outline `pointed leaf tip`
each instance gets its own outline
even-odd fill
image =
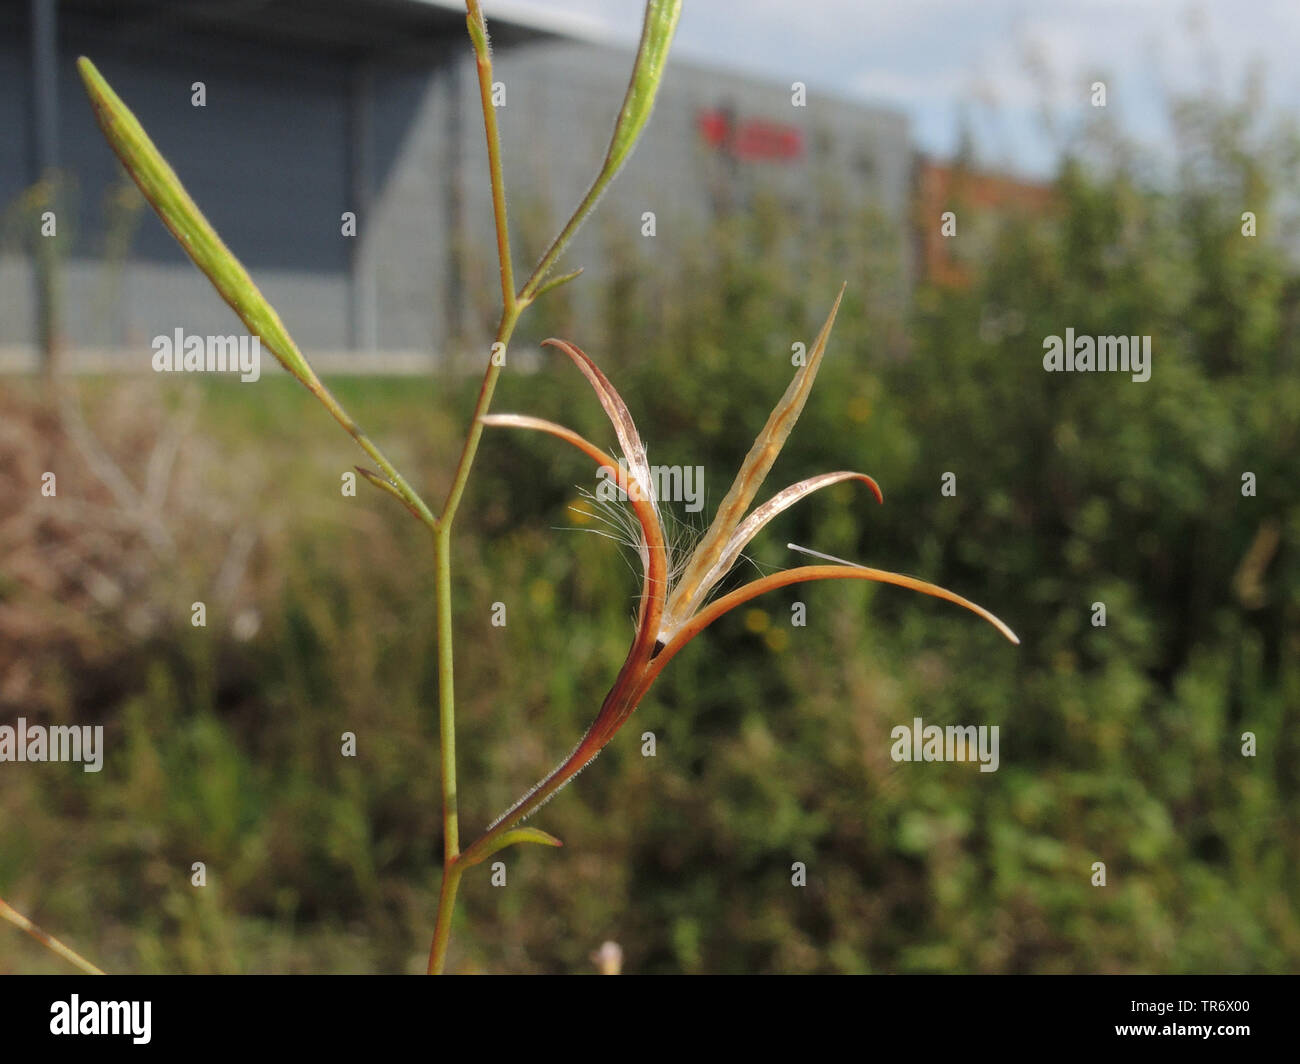
[[[506,831],[497,837],[479,853],[465,861],[465,867],[473,867],[489,857],[512,845],[519,844],[534,844],[555,847],[563,847],[562,841],[554,836],[534,827],[517,827]]]
[[[788,549],[834,563],[832,566],[810,566],[799,569],[782,571],[745,586],[751,589],[760,585],[781,586],[788,582],[796,582],[800,578],[790,579],[793,574],[805,574],[801,579],[857,578],[898,586],[958,605],[976,614],[992,625],[1012,644],[1020,645],[1020,639],[1006,623],[983,607],[943,587],[901,574],[875,569],[792,543],[787,543]]]
[[[575,279],[583,273],[583,267],[578,267],[570,272],[552,279],[541,285],[532,297],[533,302],[543,295]]]
[[[624,400],[604,373],[586,353],[567,341],[552,337],[543,341],[543,346],[550,346],[564,353],[584,375],[595,392],[613,427],[632,476],[647,498],[654,502],[654,486],[644,444]]]
[[[690,557],[676,585],[666,611],[665,627],[672,631],[690,614],[686,604],[698,604],[707,592],[706,577],[715,568],[789,436],[803,409],[815,379],[847,285],[846,281],[841,287],[803,365],[799,367],[750,448],[731,486],[719,505],[712,522]]]

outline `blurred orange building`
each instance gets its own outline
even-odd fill
[[[920,155],[917,160],[914,178],[914,225],[917,247],[916,261],[919,280],[951,287],[967,287],[970,283],[969,271],[963,263],[980,259],[980,246],[990,246],[999,223],[1012,214],[1044,215],[1051,212],[1055,198],[1052,186],[999,174],[978,172],[964,165],[941,163]],[[944,212],[953,212],[956,235],[944,235]],[[954,253],[959,246],[960,256]]]

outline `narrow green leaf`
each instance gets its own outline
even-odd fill
[[[361,466],[354,466],[355,470],[368,482],[380,490],[393,496],[407,508],[413,515],[422,520],[424,519],[423,515],[415,505],[405,497],[401,489],[393,482],[387,478],[371,470]]]
[[[550,291],[560,287],[562,285],[575,279],[583,273],[583,268],[580,267],[570,272],[554,278],[548,281],[537,289],[533,298],[536,299]]]
[[[472,867],[505,848],[514,844],[529,843],[556,847],[560,847],[564,844],[557,838],[539,829],[531,827],[517,827],[504,832],[471,859],[464,860],[464,867]]]
[[[138,121],[88,58],[82,57],[76,62],[99,124],[105,136],[138,187],[197,267],[203,272],[244,323],[293,375],[315,392],[321,390],[321,384],[292,339],[277,314],[252,281],[251,277],[214,231]]]

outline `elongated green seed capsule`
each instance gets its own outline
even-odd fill
[[[319,395],[322,386],[276,313],[239,262],[213,229],[129,108],[120,99],[88,58],[80,57],[77,64],[102,132],[136,184],[183,249],[245,324],[293,375]]]

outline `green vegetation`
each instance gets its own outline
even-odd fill
[[[851,279],[820,380],[772,476],[784,483],[831,468],[864,469],[884,487],[884,508],[844,484],[793,508],[750,552],[763,570],[794,564],[786,540],[934,580],[995,609],[1023,638],[1017,651],[959,610],[893,589],[830,582],[785,589],[719,621],[677,658],[606,753],[534,821],[567,846],[508,850],[509,886],[492,888],[487,864],[468,871],[448,961],[451,971],[587,971],[602,939],[621,942],[629,971],[1146,972],[1297,971],[1300,960],[1300,524],[1294,461],[1300,439],[1300,270],[1279,244],[1287,191],[1300,186],[1293,137],[1254,134],[1238,112],[1203,100],[1183,108],[1183,165],[1156,190],[1127,146],[1090,137],[1062,172],[1049,218],[1005,218],[964,291],[918,287],[908,308],[871,300],[890,285],[879,220],[853,217],[811,239],[762,196],[670,259],[637,257],[581,280],[609,309],[600,322],[568,320],[564,292],[541,304],[511,349],[552,331],[596,354],[646,431],[651,462],[705,465],[709,513],[790,374],[790,342],[811,338],[840,279]],[[437,898],[441,825],[428,534],[394,507],[338,490],[355,452],[292,379],[268,376],[256,386],[202,384],[170,527],[180,560],[152,563],[133,532],[95,547],[100,517],[2,524],[3,711],[106,724],[109,754],[98,778],[70,766],[0,774],[0,882],[9,901],[108,971],[422,971]],[[585,460],[517,433],[486,435],[455,540],[461,821],[475,834],[566,753],[589,724],[627,650],[638,584],[629,551],[587,532],[574,485],[593,485]],[[336,380],[335,394],[405,470],[445,470],[478,382]],[[189,387],[106,379],[86,388],[87,418],[132,480],[144,480],[138,437],[182,415]],[[5,385],[3,497],[29,499],[46,455],[16,461],[13,425],[39,424],[59,467],[61,500],[111,506],[23,388]],[[538,413],[608,443],[608,422],[562,360],[549,356],[538,374],[503,373],[496,407]],[[891,762],[889,730],[913,719],[1001,726],[1001,768]],[[1064,332],[1153,335],[1152,379],[1042,372],[1042,337]],[[123,600],[86,603],[89,627],[73,626],[37,567],[67,545],[122,569]],[[63,963],[9,929],[0,934],[0,969],[65,971]],[[209,598],[240,528],[255,538],[223,605]],[[208,598],[208,629],[189,627],[190,602]],[[158,615],[144,636],[129,618],[144,604]],[[1241,211],[1257,212],[1260,237],[1241,236]],[[357,733],[358,758],[339,757],[342,732]],[[251,610],[261,623],[242,640],[234,619]],[[207,862],[209,886],[189,886],[194,860]],[[808,864],[808,887],[790,886],[791,862]],[[807,603],[807,627],[789,625],[792,602]],[[657,734],[657,757],[641,757],[641,732]],[[508,626],[491,627],[493,602],[507,602]],[[943,472],[957,473],[956,497],[939,495]],[[1106,862],[1107,886],[1091,886],[1093,861]],[[1257,735],[1257,757],[1240,755],[1245,731]],[[1092,627],[1093,602],[1106,604],[1107,627]]]

